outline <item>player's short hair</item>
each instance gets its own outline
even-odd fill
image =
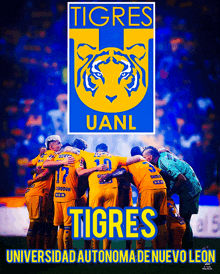
[[[85,150],[87,147],[87,145],[86,141],[80,138],[76,138],[72,144],[72,146],[81,150]]]
[[[146,150],[149,150],[148,153],[149,154],[153,156],[153,157],[157,157],[160,156],[159,152],[156,148],[152,146],[147,146],[149,147],[145,147],[142,153]]]
[[[96,146],[96,152],[100,151],[107,152],[108,152],[108,146],[104,143],[102,143]]]
[[[72,145],[68,143],[64,143],[66,144],[62,145],[61,149],[63,149],[68,146],[70,146]]]
[[[143,155],[142,154],[143,149],[139,146],[136,146],[132,148],[130,152],[131,156],[139,155]]]
[[[67,143],[65,144],[61,147],[60,153],[61,152],[70,152],[74,153],[74,149],[72,145],[68,143]]]
[[[59,135],[52,135],[48,136],[45,140],[45,146],[48,150],[49,148],[49,144],[54,141],[59,141],[61,144],[61,139]]]

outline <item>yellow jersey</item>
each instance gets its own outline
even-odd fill
[[[143,190],[149,189],[157,189],[166,188],[166,186],[165,182],[160,174],[160,169],[154,166],[150,163],[146,161],[140,161],[142,162],[135,163],[125,167],[123,167],[133,175],[133,180],[140,194]]]
[[[63,160],[67,157],[72,156],[76,159],[75,160],[74,164],[62,166],[55,172],[55,184],[54,201],[57,202],[67,202],[74,199],[78,199],[78,177],[76,171],[76,169],[80,167],[80,161],[81,157],[71,152],[62,152],[54,158],[54,161],[59,161]]]
[[[49,178],[47,180],[41,181],[34,183],[29,187],[27,188],[26,192],[25,197],[38,195],[36,196],[42,196],[46,193],[48,194],[50,190],[52,184],[53,178],[53,174],[51,174]],[[55,152],[51,150],[46,150],[41,156],[40,154],[35,158],[32,160],[32,164],[36,166],[36,167],[40,167],[44,170],[46,169],[42,168],[43,164],[46,160],[51,160],[56,156],[56,152]],[[38,175],[34,173],[33,178],[33,179]]]
[[[87,169],[95,167],[101,164],[103,164],[107,165],[108,169],[109,170],[103,171],[97,171],[90,174],[88,178],[89,184],[89,188],[106,187],[118,187],[117,179],[115,178],[108,182],[102,183],[99,182],[101,175],[115,171],[118,167],[120,165],[126,165],[127,159],[127,157],[115,156],[110,154],[106,152],[102,152],[92,153],[84,151],[81,151],[80,154],[85,161]],[[83,165],[80,166],[83,167]]]

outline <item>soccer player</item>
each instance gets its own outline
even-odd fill
[[[154,221],[158,228],[158,233],[156,238],[152,242],[154,248],[162,249],[166,247],[167,241],[168,240],[166,219],[167,213],[167,195],[166,186],[165,182],[162,177],[154,166],[147,161],[143,160],[143,161],[129,165],[127,167],[119,169],[112,173],[102,177],[100,180],[102,182],[112,180],[112,178],[122,176],[129,172],[133,179],[133,181],[138,190],[139,194],[139,204],[140,208],[149,207],[154,207],[158,214]],[[141,239],[136,242],[136,249],[144,249],[145,245],[145,239]],[[139,155],[142,153],[135,146],[131,151],[131,155]]]
[[[56,156],[56,152],[60,150],[61,146],[61,141],[60,136],[56,135],[52,135],[47,137],[45,141],[46,151],[42,152],[34,159],[30,161],[28,167],[34,167],[35,165],[37,170],[43,170],[43,172],[37,176],[38,175],[34,174],[33,179],[28,181],[28,187],[25,194],[26,203],[29,214],[30,223],[27,235],[27,245],[29,249],[47,249],[53,247],[56,237],[56,229],[53,225],[53,200],[52,202],[51,197],[53,178],[53,174],[42,168],[43,164],[46,160],[51,159]]]
[[[88,180],[88,176],[82,176],[78,178],[78,195],[77,206],[83,207],[88,206],[89,194],[89,190],[88,192],[89,187]],[[75,151],[75,153],[79,154],[81,150],[84,151],[86,150],[88,146],[85,140],[84,140],[80,138],[76,138],[72,144],[73,147],[79,151]],[[84,240],[84,249],[90,249],[91,247],[91,240]],[[82,166],[84,162],[83,160],[82,164]],[[85,165],[84,168],[86,168]],[[83,216],[82,219],[83,221]]]
[[[86,169],[80,171],[78,176],[89,176],[89,206],[93,208],[100,206],[105,208],[117,206],[118,196],[118,186],[117,179],[113,179],[107,182],[99,182],[99,180],[103,174],[106,174],[116,170],[119,165],[123,165],[124,166],[143,160],[143,156],[125,157],[116,156],[109,154],[108,147],[106,144],[102,143],[96,146],[96,153],[81,151],[80,154],[84,159],[86,164]],[[103,239],[103,249],[110,249],[111,241],[107,239]],[[93,238],[92,243],[92,249],[99,249],[99,241]],[[102,171],[97,169],[98,165],[102,167]]]
[[[72,225],[72,218],[67,213],[68,207],[74,207],[77,205],[78,197],[78,174],[81,169],[81,156],[74,153],[74,148],[71,146],[65,146],[57,156],[52,161],[48,161],[44,163],[44,167],[52,170],[56,169],[55,178],[54,204],[55,211],[54,218],[54,225],[59,226],[58,235],[58,249],[62,250],[65,249],[72,249],[72,239],[71,235]],[[102,166],[97,166],[97,170],[101,170]]]
[[[186,225],[184,220],[180,215],[173,200],[170,196],[167,196],[167,205],[168,211],[167,220],[168,238],[168,242],[169,248],[176,249],[182,249],[182,239],[186,229]],[[166,184],[167,188],[167,192],[169,192],[170,188],[170,178],[169,174],[165,171],[161,170],[158,167],[158,170],[163,178]],[[142,155],[143,150],[145,149],[137,146],[132,149],[133,153],[136,153]],[[159,151],[165,151],[165,149],[164,148]]]
[[[180,215],[173,200],[169,195],[167,198],[167,205],[168,211],[167,220],[168,238],[168,242],[169,248],[176,249],[182,249],[182,239],[186,229],[186,225],[184,220]],[[158,167],[158,170],[163,178],[165,182],[167,187],[167,191],[169,191],[170,187],[170,178],[169,174],[165,171],[161,170]],[[133,148],[132,149],[132,154],[137,154],[142,155],[143,150],[145,149],[138,146]],[[163,151],[164,153],[165,149],[161,149],[161,153]]]
[[[36,178],[36,176],[44,171],[40,166],[37,167],[36,165],[38,161],[38,158],[43,155],[46,151],[47,150],[46,147],[40,147],[39,150],[39,154],[33,159],[29,161],[28,166],[30,168],[32,168],[31,173],[31,175],[35,176]],[[34,182],[30,180],[28,182],[27,181],[28,187]]]
[[[169,152],[165,151],[160,153],[157,149],[151,146],[147,146],[143,152],[143,157],[148,161],[156,165],[161,169],[169,173],[172,179],[170,189],[168,194],[171,196],[175,193],[179,194],[180,200],[180,216],[183,217],[186,224],[186,230],[182,242],[182,248],[187,250],[193,248],[193,234],[192,229],[190,225],[191,216],[198,213],[199,202],[199,198],[202,190],[200,183],[195,173],[190,165],[173,154]]]
[[[88,182],[88,176],[82,176],[78,178],[78,205],[83,206],[89,205],[88,204],[88,199],[86,193],[89,187]],[[80,150],[85,151],[87,148],[88,147],[86,141],[80,138],[76,138],[72,144],[71,146],[74,148],[75,148],[74,151],[76,154],[80,154]],[[78,150],[75,150],[76,149]],[[84,164],[84,161],[83,162]]]
[[[71,217],[67,213],[67,207],[76,207],[76,202],[78,198],[77,191],[78,183],[77,172],[77,168],[80,161],[80,157],[72,152],[72,147],[66,145],[61,151],[54,159],[53,161],[49,161],[45,162],[44,167],[48,168],[52,170],[56,169],[55,176],[54,206],[54,226],[59,226],[58,235],[58,249],[62,250],[65,249],[72,249],[72,240],[71,236],[72,222]]]

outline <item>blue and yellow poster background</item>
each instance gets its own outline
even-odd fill
[[[155,20],[154,3],[69,3],[68,10],[68,129],[68,133],[150,133],[154,133],[154,65],[155,61],[154,52],[155,34],[154,30],[155,26]]]

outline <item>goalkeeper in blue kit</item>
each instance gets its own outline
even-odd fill
[[[186,250],[193,248],[193,236],[192,229],[190,225],[191,216],[198,213],[199,204],[199,200],[202,188],[198,179],[194,171],[190,165],[176,156],[170,152],[166,151],[160,153],[155,147],[149,146],[144,149],[143,153],[143,157],[148,161],[153,164],[157,165],[160,169],[166,172],[170,175],[170,189],[167,196],[171,196],[175,193],[179,194],[180,202],[180,216],[183,217],[186,224],[186,230],[183,239],[182,248]]]

